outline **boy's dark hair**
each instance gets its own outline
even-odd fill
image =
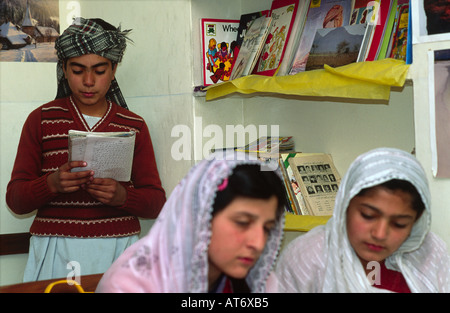
[[[394,179],[387,181],[376,186],[383,187],[391,191],[395,191],[398,190],[402,191],[411,195],[411,206],[413,210],[417,212],[416,220],[419,219],[425,209],[425,204],[424,204],[420,195],[414,185],[407,181],[398,179]],[[361,190],[356,196],[363,196],[371,187]]]
[[[221,191],[217,191],[216,199],[213,205],[213,215],[217,213],[226,207],[237,197],[243,197],[257,199],[268,199],[275,195],[278,203],[276,215],[277,219],[282,215],[285,209],[286,201],[283,183],[275,171],[269,170],[263,171],[260,165],[254,164],[237,165],[232,174],[228,178],[228,183],[226,188]]]

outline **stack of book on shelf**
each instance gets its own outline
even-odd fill
[[[277,137],[263,136],[243,147],[233,148],[234,150],[248,153],[265,162],[270,162],[277,165],[284,183],[287,202],[286,211],[294,215],[321,216],[331,216],[333,213],[335,198],[341,179],[330,154],[322,153],[309,153],[295,152],[295,144],[292,136]]]
[[[294,146],[294,141],[292,136],[263,136],[252,142],[248,144],[243,147],[239,147],[234,150],[238,151],[252,153],[277,154],[284,152],[293,150]]]
[[[409,0],[273,0],[271,7],[262,11],[247,13],[233,19],[202,19],[202,28],[203,82],[205,86],[250,75],[279,76],[293,75],[306,71],[324,68],[324,64],[335,67],[357,62],[380,60],[386,58],[404,59],[409,63],[407,57],[411,50],[411,44],[408,38],[409,18]]]

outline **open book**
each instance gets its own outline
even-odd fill
[[[304,153],[297,153],[296,156],[289,159],[289,163],[300,188],[303,197],[308,210],[311,215],[319,216],[324,215],[332,215],[334,207],[335,199],[341,178],[334,165],[331,155],[323,153],[316,153],[312,154]]]
[[[135,132],[92,132],[69,130],[69,161],[85,161],[88,166],[71,169],[73,172],[77,171],[92,170],[95,172],[94,177],[99,178],[112,178],[118,181],[130,181],[133,159],[135,139]]]

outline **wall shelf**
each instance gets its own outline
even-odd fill
[[[205,88],[207,101],[217,99],[234,93],[247,94],[259,93],[294,96],[329,97],[347,99],[378,100],[387,101],[390,95],[391,87],[403,87],[407,78],[409,66],[403,61],[391,59],[384,59],[384,60],[354,63],[333,69],[325,64],[324,69],[305,72],[290,76],[275,76],[271,77],[256,75],[251,75],[209,86]]]

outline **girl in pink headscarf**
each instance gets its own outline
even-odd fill
[[[105,274],[98,285],[97,292],[264,292],[271,291],[276,287],[275,278],[271,272],[281,244],[285,201],[283,185],[278,174],[254,160],[248,160],[248,156],[237,154],[225,155],[219,154],[210,159],[199,162],[175,188],[147,236],[143,238],[124,252]]]

